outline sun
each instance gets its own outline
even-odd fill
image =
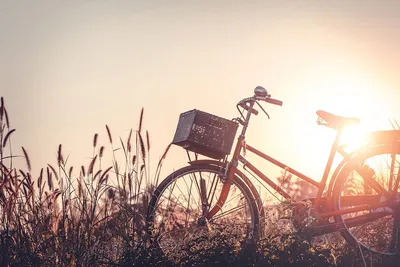
[[[355,125],[345,126],[340,137],[340,144],[345,146],[349,151],[354,151],[367,143],[365,138],[368,133],[376,131],[389,130],[393,129],[398,128],[397,121],[391,121],[387,111],[384,106],[379,109],[370,109],[361,113],[360,120],[360,124]]]
[[[315,101],[319,102],[322,109],[335,115],[347,117],[356,117],[360,119],[360,124],[346,126],[343,130],[340,140],[340,144],[346,145],[349,150],[353,150],[358,148],[363,144],[363,140],[367,132],[392,129],[388,119],[391,114],[387,99],[389,97],[381,92],[391,91],[384,86],[384,85],[374,78],[374,75],[359,66],[357,68],[354,66],[336,66],[335,71],[330,74],[323,75],[317,83],[319,88],[325,88],[326,92],[336,92],[333,94],[321,94]]]
[[[361,147],[364,142],[364,138],[366,134],[368,131],[365,126],[365,125],[361,124],[359,125],[353,125],[345,127],[340,137],[340,144],[350,151],[353,151]]]

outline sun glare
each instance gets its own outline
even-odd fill
[[[364,137],[367,131],[362,125],[352,125],[354,126],[349,126],[344,129],[341,136],[340,142],[341,144],[347,146],[345,147],[351,151],[352,151],[358,148],[362,145]]]
[[[321,109],[339,116],[356,117],[360,118],[360,124],[348,126],[344,129],[341,138],[340,143],[347,146],[347,150],[354,150],[361,146],[364,137],[367,132],[380,130],[391,129],[388,119],[391,113],[387,100],[389,96],[383,93],[391,90],[386,88],[367,70],[356,64],[352,65],[350,61],[348,64],[332,64],[326,68],[321,68],[318,76],[313,75],[310,79],[315,87],[311,90],[317,91],[317,88],[324,88],[326,92],[335,92],[330,95],[325,93],[318,96],[316,102],[320,104],[316,108]]]

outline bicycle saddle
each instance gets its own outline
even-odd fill
[[[347,125],[357,124],[361,123],[359,118],[351,117],[344,117],[335,115],[325,111],[319,110],[316,112],[320,119],[326,122],[326,124],[322,124],[331,128],[338,129],[343,127]]]

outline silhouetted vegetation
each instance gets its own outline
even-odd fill
[[[229,232],[209,236],[200,240],[195,238],[181,251],[176,251],[176,257],[164,257],[146,231],[146,215],[149,198],[159,180],[160,169],[167,153],[167,148],[155,171],[155,177],[149,177],[148,158],[151,145],[149,132],[143,130],[143,109],[140,115],[138,130],[131,130],[126,140],[119,138],[117,143],[109,127],[105,129],[109,142],[108,146],[98,145],[98,134],[93,135],[93,154],[91,160],[77,169],[68,165],[68,158],[63,153],[62,144],[58,148],[57,165],[48,164],[36,175],[31,172],[31,160],[28,154],[28,149],[21,147],[21,154],[15,155],[11,147],[11,138],[15,130],[11,128],[8,114],[3,98],[1,98],[0,113],[0,266],[192,266],[363,266],[358,253],[334,238],[325,238],[322,243],[314,239],[306,240],[300,239],[294,231],[283,232],[279,227],[283,227],[286,222],[282,218],[282,224],[274,227],[269,220],[267,235],[257,244],[243,251],[237,252],[230,240]],[[13,162],[17,157],[26,160],[26,169],[15,169]],[[112,159],[111,163],[104,162],[104,155],[108,151]],[[392,262],[374,260],[374,266],[381,264],[387,265]],[[117,153],[124,156],[122,160],[118,160]]]

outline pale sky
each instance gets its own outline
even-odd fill
[[[57,147],[61,143],[66,154],[70,154],[70,162],[78,168],[81,164],[88,165],[92,154],[92,140],[94,133],[99,133],[101,143],[107,145],[105,124],[109,125],[115,138],[126,138],[131,127],[136,130],[141,107],[145,109],[145,128],[149,130],[152,143],[153,167],[173,136],[180,113],[195,108],[229,118],[237,116],[235,105],[241,98],[251,96],[255,86],[261,85],[267,88],[272,96],[285,102],[283,107],[266,107],[271,116],[271,121],[260,115],[252,121],[247,141],[270,155],[319,180],[328,154],[332,131],[316,125],[315,110],[322,109],[341,115],[359,116],[367,129],[389,129],[388,117],[400,119],[400,16],[400,2],[395,1],[137,1],[0,1],[0,95],[5,97],[12,127],[17,129],[11,142],[17,155],[23,145],[29,153],[35,173],[48,163],[55,164]],[[167,160],[166,173],[182,164],[176,163],[176,159],[184,158],[185,152],[174,146]]]

